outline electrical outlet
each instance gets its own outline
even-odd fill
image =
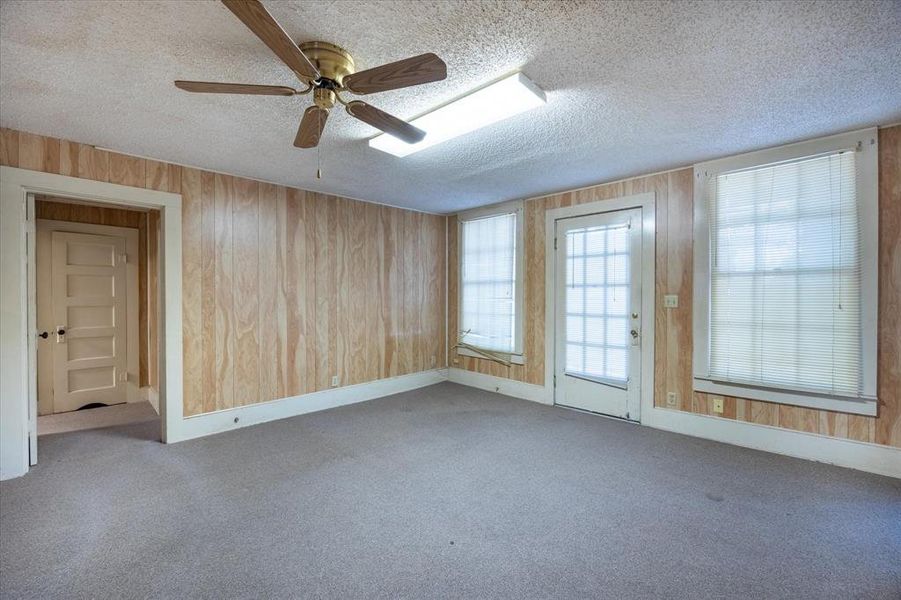
[[[437,362],[437,357],[434,355],[432,355],[430,360],[430,364],[433,369],[436,366]]]
[[[678,302],[678,295],[671,295],[669,294],[664,296],[664,308],[677,308],[679,303]]]
[[[334,387],[338,387],[339,385],[339,377],[335,374],[332,378],[331,382],[331,386]]]
[[[713,401],[713,406],[712,408],[714,413],[722,414],[724,411],[723,397],[715,397],[711,400]]]
[[[675,392],[667,392],[666,397],[666,403],[668,407],[673,407],[677,406],[678,402],[678,394]]]

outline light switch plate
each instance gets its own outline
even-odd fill
[[[664,295],[664,304],[665,308],[678,308],[678,295]]]

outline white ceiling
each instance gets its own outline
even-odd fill
[[[519,68],[548,93],[547,106],[407,157],[397,158],[367,147],[366,140],[376,131],[342,112],[332,114],[321,147],[323,179],[315,180],[317,152],[292,147],[298,120],[309,98],[191,95],[173,87],[174,78],[300,86],[288,69],[218,1],[11,1],[0,3],[0,125],[80,141],[129,153],[346,196],[435,212],[446,212],[691,164],[697,161],[854,128],[901,122],[901,1],[723,3],[718,2],[470,1],[267,1],[266,6],[294,38],[327,40],[347,48],[360,70],[432,50],[448,63],[447,81],[368,97],[369,102],[405,119]]]

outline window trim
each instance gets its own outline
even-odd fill
[[[462,230],[465,222],[507,214],[514,214],[516,222],[515,242],[516,246],[514,254],[515,265],[514,276],[514,350],[510,354],[495,350],[479,348],[486,351],[507,358],[514,364],[525,364],[523,332],[524,314],[523,316],[525,275],[524,262],[524,203],[521,199],[471,210],[457,214],[457,321],[458,327],[462,327],[463,315],[463,263],[464,251]],[[482,355],[464,348],[457,348],[457,354],[484,359]],[[455,343],[460,343],[460,330],[455,333]]]
[[[877,415],[877,340],[878,290],[878,137],[876,127],[700,163],[694,166],[694,216],[693,387],[695,391],[840,412],[873,416]],[[851,148],[857,149],[856,185],[861,241],[861,332],[862,392],[860,398],[717,380],[709,375],[710,237],[708,222],[707,182],[720,173],[761,166]]]

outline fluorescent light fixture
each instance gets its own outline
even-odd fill
[[[409,144],[388,134],[381,134],[369,140],[369,146],[399,157],[403,157],[516,115],[545,104],[546,100],[544,92],[523,74],[517,72],[448,103],[410,121],[415,126],[427,132],[425,138],[420,142]]]

